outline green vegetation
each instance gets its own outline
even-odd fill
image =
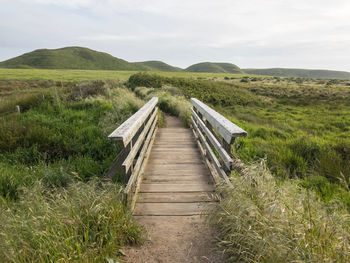
[[[190,105],[187,98],[197,97],[249,132],[247,137],[236,140],[233,151],[250,167],[244,176],[232,174],[233,191],[223,186],[224,198],[210,222],[218,228],[218,246],[235,262],[305,261],[310,262],[349,262],[349,226],[348,215],[350,208],[350,140],[348,135],[350,127],[350,91],[347,82],[339,80],[322,80],[252,76],[241,74],[228,74],[173,72],[150,74],[125,71],[84,71],[16,69],[0,69],[0,236],[0,255],[7,262],[42,261],[77,261],[100,262],[119,258],[124,244],[140,242],[140,228],[134,224],[121,203],[121,178],[113,178],[114,183],[105,183],[101,180],[111,161],[121,149],[107,140],[107,135],[151,97],[158,96],[160,110],[179,117],[188,124]],[[160,124],[164,125],[163,113],[159,112]],[[15,112],[16,104],[20,106],[21,114]],[[119,80],[129,80],[125,86]],[[91,82],[79,81],[101,79]]]
[[[287,180],[277,183],[262,161],[251,166],[244,176],[232,175],[231,180],[233,188],[222,187],[221,191],[225,197],[212,213],[209,220],[215,226],[219,233],[218,246],[227,256],[230,262],[349,262],[350,258],[350,224],[348,211],[341,204],[333,203],[326,204],[318,199],[313,192],[300,188],[296,180]]]
[[[143,62],[135,62],[135,64],[144,66],[145,67],[149,69],[149,71],[153,71],[168,72],[178,72],[182,71],[182,69],[177,67],[174,67],[165,63],[161,61],[147,61]]]
[[[244,72],[249,74],[262,75],[276,76],[283,77],[292,77],[305,78],[328,79],[350,79],[350,73],[348,72],[341,71],[325,70],[318,70],[300,69],[278,68],[271,68],[267,69],[243,69]]]
[[[229,63],[216,63],[208,62],[205,62],[201,63],[195,64],[185,69],[185,71],[190,72],[205,72],[220,73],[239,74],[244,73],[239,67],[233,64]]]
[[[205,62],[192,65],[185,69],[183,69],[169,65],[161,61],[129,62],[112,56],[109,54],[81,47],[66,47],[58,49],[39,49],[5,61],[0,62],[0,68],[25,69],[65,69],[88,70],[100,70],[99,74],[89,77],[83,71],[76,72],[64,71],[57,74],[64,73],[64,78],[67,79],[67,73],[79,76],[84,76],[84,80],[106,79],[119,79],[113,73],[100,71],[103,70],[135,71],[178,72],[188,72],[217,73],[255,75],[264,75],[282,77],[286,77],[326,79],[350,79],[350,73],[341,71],[323,70],[294,69],[282,68],[260,69],[241,69],[237,66],[231,63],[223,63]],[[63,80],[55,77],[47,79]],[[230,76],[225,76],[225,79],[230,79]],[[40,74],[37,78],[40,79]]]
[[[67,82],[76,82],[92,80],[104,80],[127,81],[131,75],[132,75],[138,72],[134,71],[123,71],[101,70],[57,70],[35,69],[10,69],[0,68],[0,81],[3,80],[49,80]],[[213,73],[203,73],[181,72],[157,72],[157,74],[167,77],[179,77],[183,78],[204,79],[213,79],[211,80],[223,79],[228,76],[228,77],[237,79],[246,75],[242,74],[235,74]]]
[[[160,77],[156,75],[142,74],[130,76],[129,85],[133,87],[141,86],[159,88],[165,85],[171,85],[180,89],[187,98],[195,97],[214,107],[218,111],[224,114],[248,132],[248,137],[237,140],[235,144],[235,151],[240,158],[248,163],[266,157],[268,166],[274,175],[280,178],[300,178],[304,180],[304,186],[314,188],[323,200],[341,199],[350,208],[350,195],[347,190],[350,178],[349,162],[350,154],[350,140],[348,133],[350,126],[350,90],[345,87],[319,87],[291,85],[260,85],[238,82],[233,83]]]
[[[237,155],[248,164],[249,169],[243,176],[232,174],[233,189],[223,187],[222,190],[225,197],[218,208],[213,211],[210,222],[218,229],[218,246],[234,262],[283,262],[287,261],[314,262],[349,262],[348,244],[350,229],[348,218],[350,207],[349,183],[350,179],[350,140],[348,133],[350,126],[350,90],[345,86],[320,86],[316,83],[304,85],[296,80],[285,85],[278,79],[268,84],[255,84],[260,80],[228,82],[163,77],[142,73],[130,77],[128,85],[136,91],[151,92],[161,92],[166,89],[175,91],[184,95],[188,98],[195,97],[210,105],[247,131],[249,136],[237,140],[233,149]],[[266,166],[255,163],[261,159],[266,161]]]
[[[141,229],[132,222],[129,214],[123,206],[120,194],[122,178],[114,178],[114,184],[100,182],[111,162],[121,149],[107,139],[107,135],[144,104],[134,94],[117,82],[109,81],[105,82],[99,81],[62,85],[53,81],[27,81],[27,90],[20,81],[11,91],[3,80],[0,90],[1,95],[0,122],[0,253],[2,259],[11,262],[40,262],[73,261],[105,262],[106,258],[118,259],[118,251],[124,244],[140,242]],[[20,105],[21,113],[15,113],[15,105]]]
[[[9,68],[26,68],[49,69],[68,69],[111,70],[147,70],[147,68],[140,65],[134,64],[118,58],[116,58],[106,53],[95,51],[87,48],[77,47],[67,47],[63,48],[50,50],[51,49],[40,49],[27,53],[15,58],[10,59],[6,61],[0,62],[0,67]]]

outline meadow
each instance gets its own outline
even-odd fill
[[[5,95],[1,95],[0,115],[0,256],[4,262],[50,262],[65,261],[104,262],[108,259],[115,260],[122,255],[122,247],[127,244],[140,243],[142,228],[134,223],[129,212],[124,206],[122,200],[123,178],[113,178],[113,181],[105,181],[104,175],[111,162],[120,150],[119,146],[108,141],[107,135],[145,103],[118,82],[110,81],[106,82],[98,81],[62,85],[53,81],[25,81],[7,82],[2,80],[1,91]],[[17,104],[20,108],[20,113],[14,111]]]
[[[232,150],[249,168],[244,176],[232,173],[234,189],[220,188],[226,196],[209,221],[218,229],[217,246],[234,262],[271,262],[272,257],[282,262],[289,260],[312,262],[346,262],[349,258],[350,227],[348,217],[350,206],[350,139],[348,135],[350,127],[350,94],[349,81],[336,81],[239,75],[195,73],[158,73],[154,74],[114,71],[38,70],[0,69],[0,236],[0,256],[9,262],[76,260],[94,262],[120,258],[123,245],[142,242],[142,228],[134,223],[122,204],[120,193],[124,181],[117,177],[107,183],[103,177],[111,162],[121,149],[107,140],[107,135],[153,96],[159,96],[159,106],[162,111],[179,117],[188,125],[190,104],[188,98],[197,97],[249,132],[247,137],[237,139]],[[15,112],[15,105],[20,105],[21,113]],[[58,245],[65,241],[67,246]],[[21,247],[20,253],[15,252]]]

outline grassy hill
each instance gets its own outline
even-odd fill
[[[183,69],[176,67],[172,66],[161,61],[147,61],[143,62],[137,62],[134,64],[142,66],[149,69],[150,71],[154,71],[171,72],[179,72],[183,71]]]
[[[287,77],[313,78],[322,79],[350,79],[350,72],[341,71],[323,70],[298,69],[284,68],[269,68],[267,69],[243,69],[243,71],[249,74],[264,75],[274,76]]]
[[[129,62],[125,60],[117,58],[107,53],[97,51],[82,47],[67,47],[58,49],[39,49],[5,61],[0,62],[0,68],[45,69],[68,69],[91,70],[109,70],[132,71],[146,71],[169,72],[182,72],[205,73],[240,74],[245,74],[264,75],[286,77],[314,78],[319,79],[350,79],[350,72],[326,70],[292,69],[288,68],[279,68],[257,69],[252,68],[246,69],[241,69],[237,66],[231,63],[222,63],[204,62],[192,65],[185,69],[172,66],[161,61]]]
[[[9,68],[27,68],[50,69],[90,69],[113,70],[149,70],[148,68],[142,65],[131,63],[121,59],[114,57],[109,54],[92,50],[87,48],[77,47],[64,47],[66,48],[54,49],[39,49],[5,61],[0,62],[0,67]]]
[[[208,62],[205,62],[201,63],[195,64],[185,69],[185,71],[190,72],[199,72],[218,73],[226,73],[239,74],[244,72],[237,66],[233,64],[229,63],[216,63]]]

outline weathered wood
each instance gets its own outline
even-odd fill
[[[130,142],[139,129],[144,123],[147,118],[154,109],[158,101],[158,97],[154,97],[149,101],[133,115],[122,124],[114,131],[107,137],[110,138],[108,139],[121,141],[124,147]]]
[[[209,202],[196,202],[192,203],[139,203],[136,207],[134,213],[135,216],[141,216],[139,215],[146,216],[184,216],[199,215],[207,213],[209,209],[213,208],[215,205],[215,203]]]
[[[178,193],[140,193],[139,195],[138,202],[141,203],[183,203],[204,202],[208,202],[217,201],[217,198],[215,193],[207,192],[191,192],[185,193],[182,192]]]
[[[215,195],[213,183],[208,170],[205,166],[201,157],[190,129],[184,128],[182,123],[177,119],[173,117],[166,117],[169,128],[160,128],[157,133],[155,141],[145,170],[140,188],[137,195],[138,197],[134,211],[134,215],[146,216],[151,215],[157,215],[161,216],[172,215],[176,215],[180,216],[187,215],[196,215],[201,213],[205,207],[193,204],[195,203],[216,203],[208,197]],[[182,208],[181,204],[186,204]]]
[[[211,148],[207,142],[204,136],[201,132],[194,119],[191,117],[192,124],[195,129],[202,144],[206,150],[206,155],[209,158],[216,169],[219,175],[224,179],[227,184],[232,185],[224,170],[222,168],[219,162]]]
[[[152,124],[155,125],[157,117],[157,111],[155,110],[148,121],[144,128],[140,134],[137,140],[133,146],[129,154],[125,160],[124,161],[122,165],[123,168],[125,173],[127,173],[132,165],[135,158],[138,152],[144,141],[144,139],[149,131]]]
[[[216,130],[223,138],[227,143],[231,144],[233,138],[242,136],[246,136],[248,134],[242,129],[234,124],[223,116],[206,105],[197,99],[195,98],[191,98],[191,102],[194,106],[202,115]]]
[[[194,118],[198,124],[201,129],[205,134],[220,156],[222,159],[224,164],[228,170],[231,170],[232,168],[233,160],[216,138],[206,126],[193,109],[191,109],[192,114]]]
[[[221,183],[223,179],[221,178],[215,169],[210,162],[206,155],[207,155],[206,151],[204,147],[201,143],[201,139],[200,141],[199,136],[196,131],[196,129],[192,126],[196,124],[193,124],[191,125],[193,133],[195,137],[199,148],[200,148],[200,152],[210,173],[215,184],[217,185]]]
[[[185,183],[187,184],[169,183],[161,183],[163,184],[156,183],[142,184],[139,192],[141,193],[150,192],[197,192],[210,191],[214,191],[213,185],[208,183],[208,182],[199,181],[193,184]]]
[[[139,191],[142,179],[143,179],[143,174],[149,157],[153,142],[154,142],[155,136],[157,132],[157,128],[155,128],[152,135],[144,157],[143,160],[142,164],[140,168],[139,174],[136,181],[136,185],[134,195],[133,193],[132,198],[130,204],[130,210],[132,211],[134,210],[137,198],[137,195]],[[145,144],[147,142],[146,140]]]
[[[153,135],[153,131],[157,122],[157,115],[153,122],[153,124],[147,137],[141,151],[139,155],[139,157],[136,163],[132,174],[126,187],[125,188],[124,192],[128,195],[130,192],[134,184],[134,183],[139,175],[140,168],[144,158],[146,152],[148,148],[148,144],[151,139]]]

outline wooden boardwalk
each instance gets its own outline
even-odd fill
[[[167,127],[158,129],[152,149],[145,170],[138,195],[134,212],[134,216],[186,216],[199,215],[216,203],[213,198],[214,194],[213,181],[200,153],[192,131],[184,126],[178,118],[168,116],[166,119]]]
[[[133,115],[109,135],[110,139],[119,142],[123,149],[112,163],[107,175],[111,177],[120,172],[124,175],[127,183],[123,193],[126,206],[132,211],[136,220],[146,228],[146,242],[140,247],[130,247],[126,252],[125,262],[135,263],[156,262],[224,262],[220,255],[212,251],[211,242],[215,233],[204,221],[203,215],[216,205],[217,201],[214,184],[231,184],[229,177],[234,164],[231,148],[236,137],[245,136],[246,132],[212,109],[197,99],[191,97],[191,129],[185,127],[178,118],[166,116],[167,128],[157,128],[158,108],[157,109],[158,97],[153,97]]]

